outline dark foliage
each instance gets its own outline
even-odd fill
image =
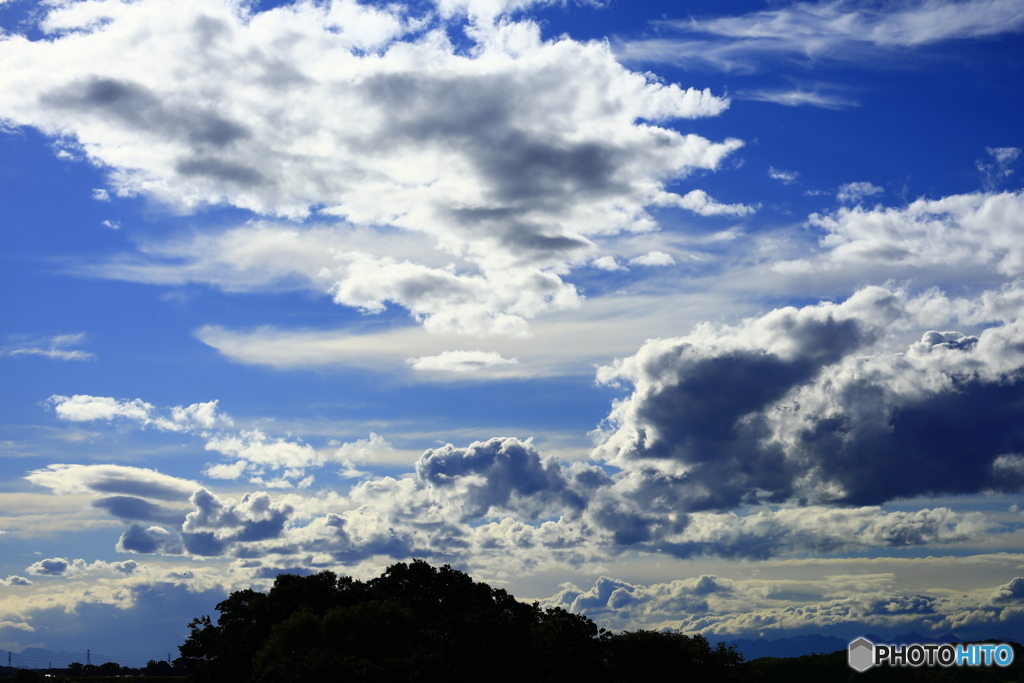
[[[324,571],[312,576],[279,575],[268,595],[250,590],[238,591],[215,607],[221,614],[215,625],[208,615],[191,621],[191,635],[180,648],[183,663],[196,683],[278,683],[325,680],[378,681],[639,681],[665,674],[695,682],[749,680],[750,671],[735,648],[711,648],[703,637],[641,631],[616,635],[600,630],[585,616],[520,602],[507,592],[472,580],[469,576],[446,565],[439,569],[418,560],[392,565],[380,576],[365,583]]]
[[[894,667],[884,665],[859,673],[848,666],[848,654],[846,650],[787,658],[765,657],[753,660],[750,664],[761,683],[817,683],[823,681],[867,683],[876,682],[957,683],[989,683],[1024,682],[1024,647],[1010,642],[1014,650],[1014,662],[1006,668],[993,666],[963,667],[954,666],[946,668],[940,666]]]

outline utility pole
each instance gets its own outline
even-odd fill
[[[87,665],[91,665],[91,650],[89,649],[87,649]]]
[[[171,664],[171,654],[172,653],[168,652],[167,659],[168,664]]]

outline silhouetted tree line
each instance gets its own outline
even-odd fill
[[[65,668],[48,668],[44,670],[18,669],[10,670],[10,675],[15,681],[27,683],[43,682],[50,683],[62,683],[68,681],[76,681],[83,678],[98,679],[97,683],[113,679],[132,679],[142,677],[180,677],[186,672],[180,665],[180,660],[175,660],[174,665],[164,661],[150,660],[145,667],[134,668],[120,665],[114,662],[107,662],[99,665],[72,663]]]
[[[506,591],[473,581],[469,576],[446,565],[439,569],[418,560],[391,565],[380,577],[364,582],[325,571],[311,576],[279,575],[268,595],[251,590],[237,591],[215,607],[221,615],[215,624],[207,615],[193,620],[179,659],[196,683],[274,683],[330,681],[638,681],[669,677],[674,680],[727,682],[750,680],[751,670],[735,647],[711,646],[703,636],[641,631],[616,634],[600,629],[586,616],[518,601]]]

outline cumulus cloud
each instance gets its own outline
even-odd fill
[[[862,60],[887,56],[895,51],[956,39],[981,38],[1019,30],[1024,23],[1024,9],[1014,0],[921,0],[896,6],[855,4],[844,0],[832,0],[824,2],[801,2],[739,16],[709,19],[671,20],[661,22],[662,27],[676,30],[686,37],[647,39],[624,43],[619,51],[626,60],[669,62],[684,65],[703,64],[725,70],[755,71],[770,63],[782,60],[809,63],[830,60]]]
[[[562,38],[544,43],[536,23],[505,21],[469,32],[473,47],[463,51],[450,43],[443,20],[409,16],[401,6],[376,7],[340,0],[323,5],[295,4],[258,12],[237,3],[145,1],[53,5],[42,18],[43,39],[12,35],[0,42],[0,56],[9,67],[0,78],[4,119],[74,141],[78,153],[105,170],[116,195],[146,195],[188,211],[208,204],[226,204],[269,216],[303,219],[311,215],[403,238],[410,233],[458,262],[453,268],[352,249],[341,242],[309,263],[294,264],[294,249],[270,260],[271,271],[292,273],[344,305],[372,314],[396,303],[431,330],[475,334],[524,334],[528,320],[544,311],[578,305],[577,291],[558,274],[590,258],[594,236],[653,228],[647,208],[669,197],[665,185],[698,169],[713,170],[743,143],[733,139],[715,142],[662,125],[675,119],[719,115],[730,103],[706,91],[667,85],[621,67],[607,44]],[[173,265],[157,256],[109,264],[108,276],[147,279],[200,278],[202,256]],[[485,17],[514,11],[528,2],[443,2],[441,15]],[[738,215],[741,207],[691,199],[699,210]],[[264,262],[247,263],[242,248],[232,255],[235,271],[267,268]]]
[[[592,267],[611,272],[622,270],[628,270],[619,264],[613,256],[606,255],[593,259],[590,264]]]
[[[630,265],[653,266],[670,266],[675,265],[675,261],[671,255],[660,251],[653,251],[633,258],[629,260]]]
[[[231,543],[261,541],[279,537],[283,531],[285,523],[293,511],[292,507],[284,503],[274,502],[266,492],[246,493],[237,503],[232,499],[222,500],[204,488],[199,488],[189,500],[195,509],[188,514],[182,528],[181,538],[186,551],[198,556],[214,556],[222,554]]]
[[[154,406],[140,399],[120,400],[110,397],[101,397],[86,395],[65,396],[52,395],[47,402],[54,407],[55,412],[60,419],[75,422],[82,422],[123,418],[162,430],[168,431],[189,432],[231,424],[231,418],[218,411],[216,400],[208,402],[170,408],[169,415],[157,415]]]
[[[979,513],[957,513],[947,508],[924,509],[912,512],[899,511],[886,513],[877,507],[843,508],[808,506],[761,510],[740,516],[733,513],[697,513],[690,516],[688,526],[679,534],[652,537],[651,546],[679,557],[691,557],[701,555],[740,559],[761,559],[805,553],[821,554],[916,546],[938,546],[970,540],[994,526]]]
[[[599,369],[599,380],[609,384],[629,382],[633,394],[615,404],[594,455],[631,471],[641,498],[662,500],[679,512],[729,508],[752,501],[777,502],[788,500],[872,504],[924,494],[1017,490],[1024,482],[1008,475],[1013,461],[1008,456],[1024,449],[1024,435],[1015,416],[1024,395],[1020,376],[1024,361],[1019,342],[1024,333],[1018,320],[983,330],[978,336],[931,331],[898,354],[875,347],[890,324],[912,319],[901,294],[875,287],[862,290],[843,303],[780,309],[732,328],[704,326],[684,338],[649,341],[637,355]],[[642,534],[640,530],[621,529],[623,536]]]
[[[604,576],[600,577],[590,589],[582,589],[572,584],[566,584],[558,593],[541,602],[546,606],[559,607],[572,612],[585,614],[594,620],[621,628],[625,625],[636,625],[679,618],[680,615],[703,613],[709,609],[708,596],[713,594],[732,593],[736,591],[734,582],[711,575],[704,575],[700,577],[647,586],[634,584]]]
[[[76,578],[84,576],[127,576],[132,574],[139,564],[132,560],[120,562],[108,562],[99,560],[89,563],[82,559],[69,560],[65,558],[49,558],[34,563],[26,569],[28,573],[39,576],[60,576],[68,578]]]
[[[682,196],[670,195],[661,197],[659,203],[665,206],[677,206],[686,209],[703,216],[715,216],[719,215],[734,216],[745,216],[756,212],[756,207],[740,204],[722,204],[713,199],[704,190],[693,190]]]
[[[1020,619],[1020,586],[1024,581],[1018,577],[997,588],[950,595],[893,591],[886,576],[827,576],[813,581],[761,580],[734,580],[713,575],[643,585],[602,576],[588,589],[565,583],[557,594],[540,601],[543,606],[558,606],[574,612],[582,612],[613,628],[670,628],[689,633],[700,632],[710,636],[751,635],[764,638],[768,633],[797,632],[850,634],[850,629],[917,630],[938,635],[953,631],[986,629]]]
[[[580,510],[586,502],[571,486],[555,458],[542,458],[530,441],[494,438],[486,442],[476,442],[465,448],[457,448],[451,445],[427,451],[416,464],[417,477],[434,490],[459,499],[460,515],[464,520],[509,512],[528,518],[535,518],[545,513],[560,513],[566,510]]]
[[[63,576],[70,566],[68,560],[61,558],[51,558],[36,562],[25,569],[28,573],[39,576]]]
[[[15,575],[10,575],[5,579],[0,580],[0,585],[7,586],[27,586],[32,585],[32,581],[26,578]]]
[[[262,467],[278,470],[284,468],[296,471],[292,476],[301,476],[301,471],[308,467],[321,466],[324,462],[324,455],[308,444],[284,439],[270,437],[260,430],[243,430],[235,434],[226,434],[214,435],[207,441],[206,450],[218,452],[239,462],[248,463],[248,470]]]
[[[811,580],[757,579],[734,580],[711,574],[669,582],[645,585],[614,579],[605,575],[586,588],[564,583],[557,593],[540,601],[543,606],[556,606],[593,617],[600,624],[612,629],[677,629],[685,633],[702,633],[708,636],[773,638],[788,633],[832,633],[846,637],[866,629],[898,632],[917,631],[938,636],[954,631],[961,636],[978,636],[1021,621],[1022,579],[1016,578],[996,588],[941,595],[892,588],[892,574],[837,575],[822,567],[825,573]]]
[[[551,4],[559,0],[434,0],[438,10],[445,16],[464,14],[473,20],[482,23],[493,22],[495,18],[523,10],[535,5]]]
[[[0,357],[7,356],[22,356],[29,355],[42,356],[57,360],[92,360],[95,354],[77,349],[69,348],[81,344],[86,337],[86,333],[79,333],[40,338],[27,337],[19,339],[14,343],[0,347]]]
[[[820,241],[825,251],[820,261],[805,260],[780,263],[775,268],[784,271],[811,271],[842,266],[883,264],[890,269],[895,266],[923,269],[931,267],[983,268],[1013,277],[1024,274],[1024,252],[1019,237],[1024,229],[1024,192],[956,194],[936,200],[919,199],[903,207],[844,207],[831,214],[812,214],[809,223],[827,232]]]
[[[335,458],[343,462],[359,464],[376,462],[392,456],[395,450],[391,443],[378,434],[371,432],[368,438],[340,444],[335,452]]]
[[[49,400],[59,418],[77,422],[124,418],[146,427],[151,426],[163,431],[197,434],[206,440],[205,449],[222,454],[234,462],[211,464],[203,472],[212,478],[235,479],[249,473],[251,482],[279,488],[308,487],[314,480],[305,474],[305,468],[318,467],[331,460],[330,454],[321,453],[308,444],[268,435],[258,429],[230,432],[222,429],[233,425],[232,419],[218,409],[218,400],[161,410],[141,399],[128,400],[82,395],[70,397],[54,395]],[[82,492],[87,489],[115,493],[134,493],[129,484],[123,489],[100,489],[91,483],[85,484],[83,490],[76,489],[77,477],[100,477],[120,471],[127,480],[137,481],[142,476],[165,477],[153,471],[111,465],[101,466],[52,465],[49,471],[41,470],[32,473],[28,480],[53,488],[57,493]],[[119,517],[130,510],[134,520],[166,522],[174,514],[149,509],[145,501],[114,497],[94,503]],[[282,475],[266,482],[262,477],[266,470],[283,471]],[[185,485],[189,494],[199,485],[189,481]],[[107,467],[102,475],[97,467]]]
[[[182,554],[183,547],[178,536],[159,526],[144,527],[138,524],[133,524],[122,533],[115,547],[118,552],[148,554],[160,554],[175,555]]]

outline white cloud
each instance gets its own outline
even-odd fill
[[[234,424],[231,418],[219,410],[217,400],[177,407],[162,411],[141,399],[126,400],[77,394],[73,397],[54,396],[49,399],[60,419],[79,422],[122,418],[164,431],[194,434],[205,440],[205,450],[217,452],[232,462],[207,464],[203,475],[216,479],[236,479],[248,474],[250,482],[274,488],[308,487],[314,479],[305,472],[308,467],[320,467],[329,462],[352,465],[345,451],[318,450],[300,440],[273,437],[258,429],[225,430]],[[29,477],[30,481],[53,488],[60,493],[84,492],[88,490],[104,491],[95,482],[118,477],[128,480],[144,479],[152,471],[111,465],[103,466],[54,465],[48,470],[38,470]],[[175,514],[147,508],[137,501],[114,501],[101,506],[116,516],[127,519],[165,522]],[[365,445],[384,454],[389,453],[390,446],[376,438]],[[447,363],[447,369],[474,362],[475,355],[467,359],[456,356]],[[262,478],[268,470],[281,475],[267,481]],[[188,482],[193,491],[197,484]],[[432,369],[443,369],[441,364]],[[145,493],[133,492],[145,497]]]
[[[54,407],[55,412],[60,419],[75,422],[82,422],[122,418],[138,422],[144,426],[152,426],[165,431],[188,432],[233,424],[231,418],[220,412],[217,407],[218,400],[171,408],[169,417],[156,414],[154,406],[140,399],[124,400],[86,395],[65,396],[52,395],[47,402]]]
[[[294,470],[291,478],[304,477],[304,468],[321,466],[325,462],[324,455],[308,444],[269,436],[258,430],[243,430],[237,433],[212,435],[207,441],[205,448],[209,451],[215,451],[235,460],[245,462],[256,468],[268,467],[273,470],[286,469]]]
[[[476,21],[483,22],[493,22],[497,17],[521,11],[535,5],[554,4],[561,0],[433,0],[442,16],[450,16],[464,14]]]
[[[764,90],[745,92],[740,96],[744,99],[774,103],[786,106],[814,106],[829,109],[844,109],[853,106],[857,106],[857,102],[835,95],[823,94],[817,91],[807,91],[798,89],[783,91],[770,91]]]
[[[742,204],[722,204],[713,199],[704,190],[692,190],[683,196],[673,195],[664,195],[659,199],[659,203],[665,206],[678,206],[703,216],[727,215],[734,216],[743,216],[753,214],[757,208]]]
[[[625,43],[618,52],[627,60],[670,62],[683,65],[698,62],[726,70],[755,71],[779,59],[800,61],[861,60],[888,56],[893,49],[918,47],[949,40],[987,37],[1019,30],[1024,23],[1024,10],[1016,0],[923,0],[897,5],[857,5],[846,0],[833,0],[825,2],[796,2],[780,8],[760,11],[739,16],[708,19],[672,20],[661,22],[663,27],[677,30],[687,37],[647,39]]]
[[[549,313],[532,323],[529,337],[486,337],[475,348],[519,360],[517,364],[483,366],[475,373],[409,373],[414,377],[432,381],[560,376],[564,375],[593,376],[593,366],[608,363],[608,359],[631,354],[648,338],[675,335],[702,321],[724,315],[750,315],[757,310],[750,301],[722,295],[721,291],[648,294],[627,293],[589,298],[583,307],[570,312]],[[463,337],[426,332],[420,327],[393,327],[353,332],[343,330],[262,328],[246,330],[207,326],[194,332],[198,339],[236,362],[282,368],[324,368],[347,366],[366,368],[379,372],[393,372],[409,358],[436,355],[466,345]],[[712,248],[737,241],[743,234],[735,228],[710,235],[705,240]],[[644,254],[645,239],[625,252],[629,254]],[[671,258],[704,258],[686,251]]]
[[[778,180],[788,185],[796,181],[799,176],[799,172],[792,172],[776,169],[773,167],[769,167],[769,177],[773,179]]]
[[[110,201],[110,197],[108,191],[102,188],[96,188],[92,190],[92,196],[94,200],[108,202]]]
[[[37,355],[58,360],[90,360],[94,358],[94,354],[80,350],[66,348],[81,344],[86,338],[86,333],[76,333],[40,338],[21,338],[15,343],[0,347],[0,357],[7,356]]]
[[[485,368],[504,365],[512,365],[518,363],[517,359],[506,359],[497,352],[473,351],[447,351],[437,355],[411,358],[406,361],[414,370],[436,372],[456,372],[460,373],[473,372]]]
[[[36,41],[13,35],[1,42],[3,118],[73,140],[92,163],[109,170],[110,188],[119,195],[143,194],[187,211],[209,204],[227,204],[270,216],[302,219],[314,212],[367,230],[390,232],[392,244],[411,234],[458,262],[451,270],[416,257],[407,259],[339,248],[333,253],[266,252],[247,264],[243,247],[225,257],[246,284],[257,283],[262,270],[301,279],[343,304],[373,313],[392,303],[403,307],[430,329],[443,332],[523,334],[531,317],[579,303],[574,287],[556,274],[591,257],[593,236],[652,229],[648,207],[665,200],[665,185],[698,169],[715,170],[742,142],[732,139],[718,143],[658,125],[676,119],[719,115],[729,102],[706,91],[664,85],[619,65],[607,44],[560,39],[543,43],[536,24],[504,22],[469,32],[475,43],[468,51],[454,48],[440,23],[406,17],[404,8],[366,6],[343,0],[322,5],[296,4],[257,13],[234,2],[112,2],[50,6],[40,25],[49,36]],[[107,276],[168,281],[202,280],[210,257],[198,254],[175,265],[147,255],[137,263],[108,263]],[[478,16],[510,12],[527,3],[474,1],[445,3],[441,10]],[[699,209],[741,215],[740,208],[699,201]],[[200,254],[203,235],[192,244],[166,247]]]
[[[385,438],[375,433],[371,432],[368,438],[340,444],[335,453],[335,458],[342,462],[358,464],[378,462],[393,456],[395,449]]]
[[[1012,167],[1020,155],[1021,149],[1014,147],[1002,147],[994,148],[985,148],[991,161],[976,160],[976,166],[983,177],[985,186],[988,190],[993,190],[1012,176],[1014,172]]]
[[[658,251],[653,251],[633,258],[628,261],[631,265],[654,266],[670,266],[675,265],[675,261],[672,256],[666,253]]]
[[[108,397],[97,397],[85,395],[76,395],[71,397],[55,395],[50,397],[49,401],[54,407],[57,416],[62,419],[76,422],[98,420],[110,420],[116,417],[123,417],[144,423],[149,421],[153,406],[138,399],[131,401],[121,401]]]
[[[0,628],[9,628],[27,631],[32,633],[35,629],[31,625],[26,622],[16,622],[8,620],[0,621]]]
[[[612,272],[622,270],[627,270],[623,266],[619,264],[613,256],[606,255],[593,259],[590,264],[593,267],[603,270]]]
[[[916,269],[939,267],[946,269],[954,267],[966,272],[973,268],[990,274],[992,270],[1012,278],[1024,274],[1024,247],[1019,237],[1024,229],[1024,192],[954,195],[935,200],[919,199],[904,207],[866,209],[861,206],[842,208],[831,214],[813,214],[810,218],[811,225],[824,229],[827,234],[820,240],[825,252],[818,262],[810,259],[777,264],[776,269],[813,271],[831,269],[837,266],[856,267],[860,273],[874,265],[883,265],[891,278],[894,267],[901,266]]]
[[[170,476],[151,469],[114,465],[56,464],[30,472],[25,478],[31,483],[51,489],[54,493],[63,495],[84,493],[105,494],[121,494],[170,501],[185,500],[200,486],[197,482]]]
[[[873,196],[884,192],[883,188],[876,186],[869,182],[853,182],[841,186],[836,196],[840,202],[859,203],[864,197]]]

